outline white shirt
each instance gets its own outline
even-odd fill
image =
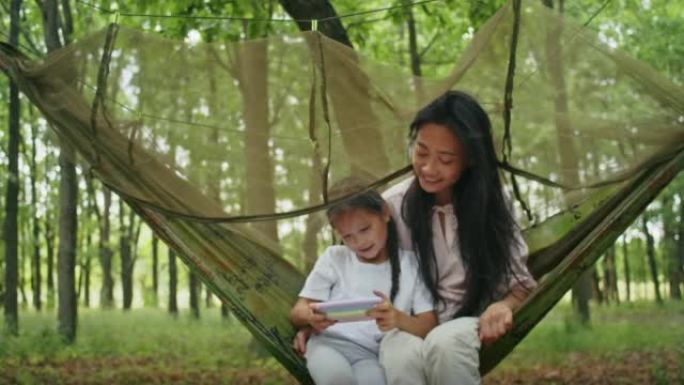
[[[450,320],[461,306],[465,291],[465,273],[457,236],[458,222],[453,210],[453,206],[450,204],[442,206],[434,206],[432,211],[433,247],[438,268],[437,291],[445,299],[445,303],[438,306],[437,310],[439,314],[440,323]],[[401,216],[403,197],[415,178],[411,177],[397,184],[384,192],[383,196],[389,205],[392,216],[396,224],[401,248],[413,250],[412,240],[410,230]],[[512,246],[512,276],[506,287],[499,289],[505,293],[517,286],[521,286],[529,290],[536,286],[536,282],[529,272],[526,265],[528,249],[520,233],[516,228],[515,235],[518,242]],[[439,218],[439,213],[443,214],[444,222],[444,232]]]
[[[331,246],[321,255],[307,278],[299,296],[305,298],[322,301],[374,297],[373,290],[381,291],[389,297],[391,288],[391,269],[389,260],[379,264],[368,263],[360,261],[353,251],[345,246]],[[394,307],[408,314],[418,314],[434,309],[432,298],[424,284],[418,270],[417,258],[410,251],[400,250],[399,255],[400,264],[399,289],[393,303]],[[378,328],[375,321],[370,321],[337,323],[327,328],[322,334],[329,336],[351,340],[378,353],[379,342],[383,334]]]

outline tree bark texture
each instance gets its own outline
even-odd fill
[[[8,129],[9,133],[8,144],[8,178],[5,199],[5,216],[3,229],[5,253],[4,300],[4,315],[6,331],[13,335],[18,335],[19,328],[18,319],[18,302],[17,293],[19,274],[18,247],[18,211],[19,177],[18,171],[20,130],[20,105],[18,89],[14,82],[10,82],[9,91],[9,114]],[[10,44],[18,45],[21,0],[13,0],[10,9]]]

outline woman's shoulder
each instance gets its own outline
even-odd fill
[[[390,203],[399,202],[400,203],[414,179],[414,176],[410,176],[399,182],[395,184],[386,190],[382,194],[383,198]]]

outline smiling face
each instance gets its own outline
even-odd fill
[[[426,192],[435,194],[436,204],[443,205],[451,202],[453,187],[460,178],[466,164],[464,147],[461,142],[450,129],[443,125],[432,123],[424,123],[418,130],[413,151],[412,160],[413,169],[421,187]]]
[[[387,224],[390,219],[390,215],[388,210],[385,206],[382,213],[360,208],[352,208],[343,211],[338,214],[331,220],[331,224],[343,241],[346,246],[353,250],[360,260],[369,263],[383,263],[388,257],[386,248],[387,238]]]

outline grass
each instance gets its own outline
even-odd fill
[[[160,309],[140,309],[127,312],[80,309],[77,342],[71,345],[63,344],[56,332],[56,317],[53,312],[23,311],[20,315],[20,335],[14,338],[0,333],[0,384],[134,384],[138,383],[161,384],[271,384],[294,383],[294,379],[271,358],[262,356],[252,348],[251,337],[236,320],[222,320],[217,309],[204,310],[199,321],[184,313],[175,319]],[[637,369],[649,377],[638,377],[641,382],[663,384],[684,382],[684,303],[669,302],[662,306],[651,303],[635,303],[592,308],[592,321],[589,327],[580,326],[574,319],[569,305],[561,304],[552,311],[487,379],[486,383],[516,383],[515,378],[521,379],[522,383],[592,383],[588,380],[573,382],[572,378],[583,375],[610,375],[611,368],[626,371],[625,378],[635,377],[628,370]],[[557,370],[566,370],[571,379],[564,379],[565,373]],[[640,383],[636,382],[595,382],[600,383]],[[540,375],[541,382],[532,381]]]
[[[126,313],[116,310],[105,311],[85,309],[80,311],[77,342],[71,345],[64,344],[56,332],[56,316],[52,314],[29,312],[20,313],[20,337],[0,336],[0,369],[0,384],[9,383],[31,384],[36,383],[85,383],[100,384],[171,383],[178,384],[213,383],[276,384],[294,381],[274,359],[263,356],[251,347],[251,336],[236,320],[222,320],[217,309],[205,310],[200,321],[183,314],[175,319],[160,309],[138,309]],[[71,381],[72,374],[78,374],[79,381]]]
[[[503,363],[522,366],[543,362],[553,364],[562,362],[570,353],[584,353],[597,355],[647,349],[684,349],[684,303],[669,302],[662,305],[649,302],[591,307],[592,319],[588,326],[581,325],[576,319],[569,305],[562,304],[553,309],[538,326],[534,328],[524,340]]]
[[[591,307],[592,319],[589,325],[581,325],[575,318],[569,305],[562,304],[553,309],[538,326],[533,329],[530,333],[503,362],[486,377],[485,384],[664,384],[684,384],[684,302],[669,302],[659,306],[651,301],[616,305]]]

